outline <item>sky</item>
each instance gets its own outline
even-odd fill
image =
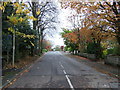
[[[61,22],[57,23],[56,27],[57,27],[55,31],[55,32],[52,33],[52,35],[48,35],[50,34],[46,35],[45,39],[49,40],[53,46],[54,47],[58,45],[60,46],[64,46],[64,42],[62,37],[61,37],[60,33],[63,32],[61,28],[67,28],[71,26],[70,22],[67,20],[68,15],[70,15],[70,11],[67,9],[62,9],[60,3],[59,4],[58,0],[52,0],[50,0],[56,2],[55,3],[58,7],[59,12],[58,17],[58,21],[59,21]],[[20,3],[20,1],[27,2],[29,1],[27,0],[19,0]],[[40,0],[33,0],[35,1],[39,1]],[[51,1],[49,0],[47,0],[45,1]],[[13,0],[15,1],[17,0]],[[32,1],[34,1],[32,0],[30,0]]]
[[[65,9],[61,8],[61,6],[59,2],[57,2],[61,0],[52,0],[50,1],[54,1],[58,7],[59,10],[58,21],[60,21],[57,25],[56,31],[52,34],[52,37],[50,36],[45,37],[48,39],[46,40],[48,40],[52,43],[53,47],[58,46],[56,45],[63,46],[64,46],[64,42],[62,37],[61,37],[60,33],[63,32],[62,29],[63,28],[72,28],[73,27],[72,23],[68,20],[68,17],[72,15],[70,14],[74,14],[70,12],[74,12],[69,8]],[[27,2],[30,0],[12,0],[15,1],[20,1]],[[38,0],[31,0],[34,1],[40,1]],[[91,1],[89,0],[83,0],[86,1]],[[90,0],[93,1],[97,1],[95,0]],[[51,0],[47,0],[45,1],[49,1]],[[76,0],[72,0],[74,1]]]
[[[69,8],[65,9],[62,9],[60,4],[59,0],[52,0],[50,1],[54,1],[58,7],[59,11],[58,17],[58,21],[60,21],[57,25],[56,31],[54,32],[53,32],[52,36],[48,35],[47,34],[46,39],[50,41],[52,43],[53,47],[58,46],[56,45],[63,46],[64,46],[64,42],[62,37],[61,37],[60,33],[63,32],[61,28],[71,28],[72,26],[72,25],[68,19],[68,16],[72,15],[71,14],[71,10]],[[29,0],[18,0],[19,2],[22,1],[27,3]],[[38,0],[33,0],[36,1],[40,1]],[[51,0],[47,0],[45,1],[49,1]],[[15,1],[17,0],[12,0]]]
[[[65,9],[62,9],[60,5],[61,4],[57,2],[58,8],[59,10],[58,21],[60,21],[57,25],[57,26],[56,30],[57,28],[56,33],[54,33],[53,37],[47,37],[47,39],[51,41],[53,45],[53,47],[58,46],[56,45],[63,46],[64,46],[64,42],[62,37],[61,37],[60,33],[63,32],[62,28],[71,28],[72,26],[71,22],[68,20],[68,16],[72,15],[71,14],[71,10],[69,8]]]

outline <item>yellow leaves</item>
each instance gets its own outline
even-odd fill
[[[11,16],[7,16],[7,17],[11,23],[12,24],[16,25],[17,24],[22,22],[26,20],[26,19],[18,16],[12,15]]]
[[[28,5],[24,3],[23,3],[20,5],[27,7],[28,7]]]
[[[33,35],[25,35],[25,37],[30,38],[28,39],[35,38],[35,36]]]
[[[31,16],[27,16],[28,18],[34,21],[37,20],[35,17]]]
[[[17,2],[12,4],[15,5],[13,6],[17,8],[20,7],[20,4]]]
[[[7,31],[13,32],[11,33],[15,33],[15,30],[11,27],[7,29],[9,30]]]
[[[22,13],[22,9],[20,8],[19,8],[16,10],[16,14]]]
[[[39,9],[36,13],[38,16],[40,14],[40,10]]]
[[[24,3],[20,4],[23,6],[26,6],[26,4]]]
[[[3,6],[6,6],[8,3],[9,2],[3,2]]]
[[[10,20],[9,21],[15,25],[18,23],[18,17],[16,17],[12,15],[13,16],[8,16],[6,17]]]
[[[27,14],[31,12],[27,9],[24,8],[28,6],[24,3],[18,4],[20,3],[13,3],[14,7],[18,10],[16,10],[16,14],[24,13]]]
[[[25,20],[21,17],[17,20],[21,22]]]
[[[0,10],[4,10],[5,9],[4,6],[0,6]]]
[[[26,14],[30,13],[30,12],[27,8],[26,10],[22,11]]]
[[[34,46],[34,45],[30,40],[31,45]]]
[[[16,2],[12,4],[11,5],[16,9],[16,13],[11,15],[12,16],[7,16],[7,17],[11,23],[15,25],[19,23],[19,22],[23,22],[25,20],[30,19],[36,21],[34,20],[38,20],[32,16],[28,16],[27,14],[31,12],[27,9],[24,8],[28,6],[24,3],[20,3]],[[1,4],[3,5],[0,6],[0,10],[4,10],[5,9],[4,5],[5,7],[8,3],[9,2],[5,2]],[[20,14],[22,14],[22,13],[26,14],[26,17],[25,15],[24,20],[21,16],[20,18]],[[38,10],[37,14],[40,14],[40,10]]]
[[[27,35],[23,33],[16,31],[11,27],[7,29],[9,30],[7,31],[9,31],[16,34],[17,35],[22,37],[32,39],[30,38],[35,38],[35,36],[33,35]]]
[[[9,16],[7,16],[7,17],[11,23],[15,25],[22,22],[26,19],[37,20],[37,19],[32,16],[26,16],[25,19],[16,15],[11,14],[13,15]]]
[[[22,6],[18,7],[17,6],[16,14],[24,13],[27,14],[31,12],[27,9],[24,10],[24,7]]]
[[[5,6],[10,2],[1,2],[0,5],[0,10],[4,11],[5,10]]]

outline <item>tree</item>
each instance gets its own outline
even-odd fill
[[[114,2],[109,2],[99,3],[100,5],[100,9],[105,13],[101,16],[103,16],[103,18],[109,22],[110,27],[109,27],[112,31],[117,39],[117,40],[120,46],[120,1],[112,1]]]
[[[37,32],[38,42],[38,47],[41,54],[43,50],[42,51],[43,47],[43,42],[42,42],[47,32],[47,29],[49,29],[49,34],[51,29],[51,33],[53,29],[54,31],[55,28],[54,23],[55,25],[56,21],[55,19],[57,15],[57,6],[51,1],[52,2],[41,1],[39,2],[34,2],[30,3],[29,1],[29,4],[31,8],[33,16],[37,18],[38,20],[35,22],[33,22],[33,27],[36,27],[33,29],[37,30],[38,34]],[[40,11],[40,12],[38,15],[38,11]]]
[[[65,43],[67,48],[70,48],[70,51],[73,52],[74,52],[75,49],[75,52],[78,48],[77,40],[78,40],[76,35],[75,32],[74,34],[72,30],[64,29],[62,30],[65,32],[61,33],[61,34],[64,39],[64,43]]]
[[[43,42],[43,49],[47,49],[45,50],[50,51],[52,46],[51,42],[48,40],[44,39]]]
[[[52,2],[43,2],[45,1],[41,2],[40,7],[41,14],[40,15],[38,18],[38,22],[39,36],[40,42],[39,43],[40,47],[39,48],[41,53],[42,53],[43,45],[43,43],[42,42],[46,34],[46,33],[50,33],[53,32],[54,28],[55,30],[55,25],[54,24],[58,22],[56,21],[57,15],[57,6]],[[49,31],[47,31],[48,28]]]
[[[35,42],[34,40],[35,46],[34,48],[34,45],[31,49],[32,55],[34,55],[34,51],[37,52],[37,47],[39,46],[38,43],[39,39],[40,41],[40,37],[38,40],[39,34],[38,25],[38,18],[40,15],[40,9],[39,5],[40,5],[38,1],[34,2],[28,2],[30,7],[30,11],[32,11],[32,14],[37,20],[33,20],[33,30],[35,30],[37,32],[36,35],[37,36]]]
[[[119,45],[119,39],[120,41],[119,37],[120,35],[119,30],[120,32],[119,27],[120,18],[119,20],[120,16],[119,15],[120,11],[119,6],[120,8],[120,2],[115,1],[111,2],[97,2],[99,3],[95,2],[81,2],[65,1],[67,2],[62,2],[62,7],[65,8],[69,7],[75,10],[76,10],[77,14],[82,16],[82,20],[79,21],[82,21],[81,25],[83,26],[78,26],[81,28],[77,31],[79,31],[82,33],[77,35],[79,36],[80,34],[82,37],[86,37],[83,39],[86,39],[85,42],[87,41],[91,41],[91,40],[96,43],[98,43],[101,48],[101,42],[105,40],[103,39],[107,39],[112,37],[113,39],[115,36],[118,42]],[[79,41],[82,45],[82,43],[79,38],[79,40],[78,43]],[[98,51],[101,52],[102,52],[102,50]],[[84,34],[84,35],[82,34],[83,32]],[[84,33],[85,32],[87,33]],[[88,38],[89,37],[91,38]]]
[[[12,45],[13,45],[12,50],[13,48],[12,52],[13,50],[13,55],[12,60],[13,58],[12,63],[14,68],[15,57],[15,53],[16,51],[15,46],[17,49],[18,42],[16,45],[16,39],[17,41],[19,37],[21,38],[25,38],[32,39],[36,36],[33,35],[33,32],[32,34],[25,32],[25,30],[29,30],[28,29],[32,31],[28,21],[30,19],[36,20],[35,19],[33,16],[29,16],[28,13],[30,13],[28,9],[26,9],[27,5],[21,2],[22,3],[14,2],[15,3],[11,2],[2,2],[2,7],[5,7],[2,9],[3,13],[3,29],[2,27],[3,31],[3,35],[6,35],[6,37],[10,36],[12,38],[11,42],[13,42]],[[31,44],[32,47],[33,43],[30,41],[32,40],[27,41]],[[7,49],[7,51],[9,55],[9,51]],[[4,43],[4,39],[3,37],[3,41]]]

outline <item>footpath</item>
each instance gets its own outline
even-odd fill
[[[66,54],[68,56],[75,59],[80,62],[89,66],[97,70],[98,71],[103,73],[106,74],[110,75],[110,76],[118,78],[120,81],[120,67],[116,67],[111,65],[104,64],[104,62],[102,61],[93,61],[90,59],[76,55]]]
[[[14,68],[10,69],[2,70],[2,77],[1,75],[2,81],[2,87],[1,86],[0,88],[1,90],[1,87],[2,89],[7,87],[11,84],[13,83],[11,82],[14,82],[22,75],[26,72],[28,72],[30,68],[35,64],[33,63],[37,63],[37,62],[44,54],[41,56],[34,59],[36,60],[34,60],[28,64],[21,68]]]

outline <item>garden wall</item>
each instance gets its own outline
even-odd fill
[[[108,55],[106,59],[105,60],[105,64],[110,64],[116,66],[120,66],[120,56],[116,56]]]
[[[95,60],[96,58],[95,54],[82,53],[78,53],[79,56],[81,56],[91,59]]]

